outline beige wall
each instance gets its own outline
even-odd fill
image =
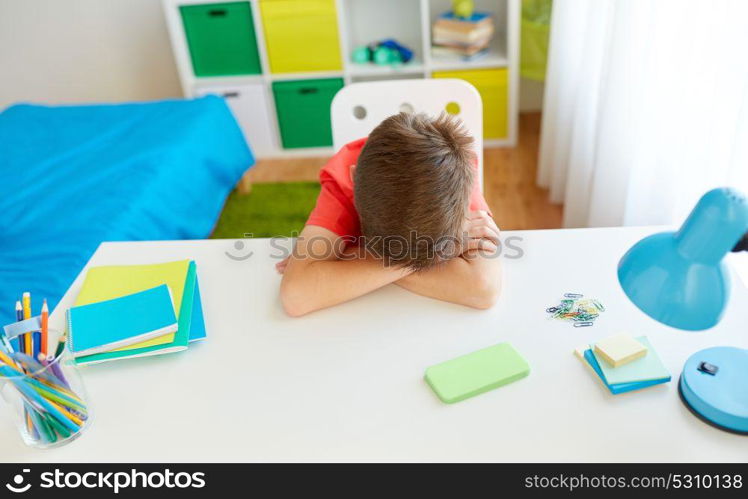
[[[160,0],[0,0],[0,109],[11,103],[20,101],[49,103],[138,101],[182,96],[169,42]]]

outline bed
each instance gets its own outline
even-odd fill
[[[178,239],[206,238],[213,228],[228,194],[243,174],[254,162],[254,158],[225,102],[215,95],[198,99],[110,105],[66,106],[14,105],[0,113],[0,216],[3,222],[0,237],[0,325],[15,321],[14,304],[25,290],[33,293],[35,315],[44,296],[53,308],[102,241]]]

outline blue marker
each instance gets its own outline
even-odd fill
[[[32,338],[33,354],[33,358],[37,358],[40,352],[41,340],[41,332],[37,331],[34,332],[29,334],[33,334]]]

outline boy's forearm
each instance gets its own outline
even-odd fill
[[[386,267],[380,259],[353,257],[349,259],[309,261],[292,261],[285,272],[281,284],[281,297],[284,308],[289,315],[297,316],[345,302],[368,293],[407,276],[410,271],[393,267]]]
[[[501,291],[501,264],[499,258],[489,258],[472,252],[464,257],[455,258],[444,264],[429,270],[411,274],[397,281],[396,284],[410,291],[423,296],[481,309],[489,308],[494,305]]]

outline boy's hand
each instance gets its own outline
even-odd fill
[[[481,251],[495,252],[498,248],[500,242],[499,238],[500,232],[492,217],[485,211],[470,211],[464,227],[464,232],[467,233],[467,241],[464,247],[463,253],[476,250]]]
[[[460,258],[452,258],[442,265],[424,271],[418,272],[399,280],[397,284],[406,289],[421,295],[485,310],[496,304],[501,288],[501,261],[498,257],[499,238],[500,232],[490,215],[484,211],[472,211],[466,219],[463,228],[463,240],[458,251],[462,251]]]

